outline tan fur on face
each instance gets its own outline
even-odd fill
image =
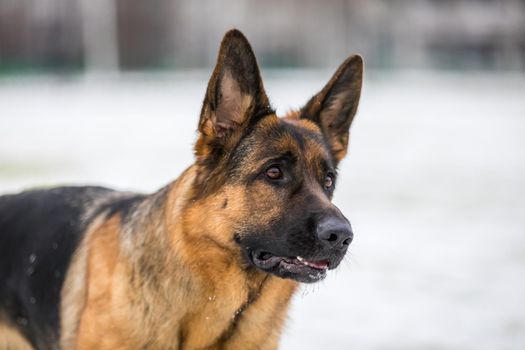
[[[317,133],[321,134],[321,130],[319,126],[315,123],[313,121],[306,119],[300,119],[300,111],[295,111],[295,110],[287,113],[282,119],[285,122],[289,123],[298,127],[306,129],[311,131]]]

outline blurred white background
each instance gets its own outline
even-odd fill
[[[320,284],[306,286],[295,298],[281,345],[281,349],[521,349],[525,348],[525,39],[524,3],[520,1],[379,1],[275,2],[225,2],[229,6],[202,2],[156,0],[147,11],[127,1],[101,2],[28,1],[0,0],[0,195],[38,186],[73,184],[98,184],[121,189],[152,192],[178,176],[192,161],[192,144],[207,81],[223,30],[235,26],[246,32],[262,62],[266,88],[279,114],[298,107],[323,86],[348,53],[362,52],[367,68],[360,108],[352,129],[349,157],[342,163],[335,202],[351,220],[356,236],[346,263]],[[113,27],[109,38],[95,31]]]

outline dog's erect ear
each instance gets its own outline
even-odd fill
[[[320,126],[328,142],[335,160],[338,162],[346,155],[349,136],[349,129],[357,109],[359,102],[362,82],[363,64],[362,58],[358,55],[353,55],[343,62],[326,86],[316,95],[312,98],[300,112],[300,118],[308,119],[313,121]]]
[[[273,112],[269,105],[269,101],[264,89],[256,59],[248,41],[240,31],[233,29],[226,33],[221,44],[216,65],[209,82],[201,113],[199,124],[199,139],[195,147],[197,157],[205,157],[216,148],[223,148],[235,142],[240,131],[245,128],[256,119]]]

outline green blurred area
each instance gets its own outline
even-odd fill
[[[209,67],[213,64],[220,39],[226,30],[237,27],[247,35],[254,48],[262,66],[274,68],[332,68],[353,52],[364,56],[368,68],[379,69],[429,69],[519,71],[525,70],[525,2],[520,0],[367,0],[296,0],[280,1],[232,0],[218,1],[165,0],[143,1],[119,0],[56,0],[52,1],[30,0],[0,0],[0,76],[43,74],[76,74],[88,71],[182,70]]]

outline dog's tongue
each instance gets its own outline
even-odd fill
[[[328,266],[328,262],[326,261],[322,261],[316,262],[312,261],[308,261],[308,264],[313,267],[320,269],[326,269]]]
[[[328,268],[328,261],[325,260],[321,261],[315,261],[307,260],[301,257],[297,257],[297,260],[306,265],[317,269],[324,270]]]

